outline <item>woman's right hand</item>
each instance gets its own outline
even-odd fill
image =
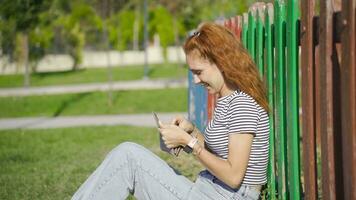
[[[182,129],[186,132],[190,134],[193,132],[194,128],[194,127],[193,123],[192,123],[188,120],[183,117],[184,116],[178,115],[180,116],[176,116],[172,121],[171,124],[177,125],[178,127]]]

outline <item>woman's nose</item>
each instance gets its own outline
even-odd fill
[[[197,75],[193,75],[195,85],[196,84],[197,84],[201,82],[201,81]]]

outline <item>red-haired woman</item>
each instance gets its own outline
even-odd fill
[[[176,117],[171,124],[161,124],[160,132],[167,147],[172,148],[182,146],[190,150],[206,169],[200,172],[196,181],[192,182],[185,177],[178,174],[162,160],[151,152],[140,145],[126,142],[120,145],[111,152],[97,169],[79,189],[72,199],[125,199],[130,192],[139,199],[230,199],[258,199],[262,185],[267,181],[266,173],[268,160],[269,136],[268,104],[263,84],[255,65],[245,49],[233,34],[222,26],[212,23],[203,23],[196,32],[187,39],[183,47],[189,68],[193,75],[196,84],[201,84],[206,87],[209,93],[219,95],[212,119],[202,134],[192,123],[182,117]]]

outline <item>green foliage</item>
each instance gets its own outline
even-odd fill
[[[157,6],[154,10],[152,10],[150,14],[149,29],[150,34],[151,38],[151,40],[156,32],[158,34],[160,39],[160,43],[164,50],[165,53],[167,46],[174,43],[174,39],[173,18],[171,14],[167,11],[167,9],[161,6]],[[166,53],[163,54],[166,56]]]
[[[109,40],[112,47],[118,50],[123,50],[128,49],[128,44],[133,41],[134,30],[135,16],[135,12],[131,10],[124,10],[110,17],[109,21],[108,19],[108,24]],[[138,27],[142,27],[142,20],[138,19],[141,26]],[[142,28],[138,28],[141,29],[142,31]]]
[[[51,45],[51,41],[52,43],[54,35],[53,31],[52,26],[48,26],[42,25],[38,26],[29,32],[29,59],[31,63],[32,72],[36,72],[37,64],[40,59],[46,54],[46,49],[48,49]]]
[[[102,32],[105,22],[111,48],[119,50],[131,49],[131,45],[134,39],[139,39],[134,44],[143,44],[143,15],[138,13],[142,12],[143,1],[108,1],[110,5],[105,12],[108,17],[104,21],[96,14],[103,12],[102,6],[104,2],[95,0],[2,0],[0,11],[0,42],[3,53],[13,58],[16,47],[15,43],[17,32],[29,32],[30,62],[35,63],[44,55],[53,49],[58,50],[62,53],[70,53],[73,57],[75,68],[80,62],[82,48],[87,47],[96,49],[100,49],[108,44],[103,40]],[[189,1],[181,0],[151,0],[149,3],[149,34],[151,42],[155,34],[159,35],[161,44],[164,49],[168,46],[174,44],[176,39],[181,39],[185,37],[187,31],[196,28],[200,22],[208,20],[214,20],[222,16],[227,17],[233,16],[247,10],[247,5],[248,7],[254,0],[245,0],[241,1],[227,0],[218,1],[208,0],[193,0]],[[138,22],[138,33],[134,33],[134,27],[135,21]],[[54,43],[54,38],[61,43]],[[137,34],[138,38],[132,37]],[[178,34],[175,37],[176,29]]]
[[[24,56],[26,49],[22,47],[24,47],[24,43],[26,42],[25,38],[25,34],[21,32],[17,32],[15,36],[15,41],[14,58],[17,62],[17,65],[21,65],[25,62],[24,57]]]
[[[88,5],[84,4],[75,4],[72,8],[71,13],[63,16],[59,17],[54,23],[56,27],[61,27],[61,36],[65,43],[66,49],[69,54],[72,58],[74,63],[73,64],[73,70],[77,69],[82,60],[82,54],[83,48],[85,44],[85,33],[92,29],[96,29],[101,30],[102,28],[102,22],[100,18],[96,14],[92,7]]]
[[[16,33],[16,27],[15,25],[16,21],[14,20],[3,20],[0,16],[0,30],[1,34],[0,41],[1,42],[0,47],[2,49],[2,53],[10,56],[10,59],[12,59],[14,54],[15,48]]]
[[[26,39],[29,33],[39,26],[41,22],[41,14],[48,10],[51,4],[51,0],[2,0],[0,8],[0,30],[2,38],[0,42],[1,42],[1,46],[4,50],[4,53],[10,55],[10,58],[15,58],[18,63],[23,63],[26,57],[25,53],[29,49],[23,49],[25,45],[30,49],[34,49],[36,47],[41,43],[48,43],[48,41],[43,41],[49,37],[43,37],[40,42],[38,39],[40,36],[36,38],[30,36],[28,40]],[[43,56],[45,52],[39,51],[29,51],[29,57],[30,61],[36,60]],[[30,39],[36,39],[38,40],[33,41]]]
[[[2,0],[0,8],[0,18],[1,18],[6,21],[12,21],[12,20],[16,21],[15,25],[17,31],[25,32],[39,23],[39,15],[40,13],[45,11],[49,8],[51,1],[49,0]]]
[[[64,33],[66,37],[69,47],[68,46],[68,51],[69,55],[73,58],[74,63],[73,66],[73,70],[76,70],[78,66],[82,61],[82,50],[84,46],[84,43],[85,37],[84,33],[80,31],[80,28],[78,24],[76,24],[73,28],[69,30],[69,32]]]
[[[101,18],[98,16],[92,6],[85,4],[80,3],[76,3],[72,8],[70,16],[70,24],[68,24],[72,27],[76,25],[75,24],[79,23],[81,28],[84,32],[95,28],[99,30],[102,30],[102,26],[103,26]]]
[[[247,11],[248,6],[249,2],[254,2],[250,0],[242,1],[237,2],[233,0],[215,1],[210,0],[206,0],[204,1],[210,5],[211,6],[205,6],[201,8],[200,18],[203,20],[212,20],[217,19],[221,17],[226,17],[226,18],[235,16],[242,13],[242,12]]]

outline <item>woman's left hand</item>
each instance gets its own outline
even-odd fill
[[[165,144],[168,148],[174,148],[180,146],[184,146],[188,143],[191,136],[186,132],[180,128],[176,125],[168,124],[163,124],[161,123],[159,130],[162,136],[162,138]]]

